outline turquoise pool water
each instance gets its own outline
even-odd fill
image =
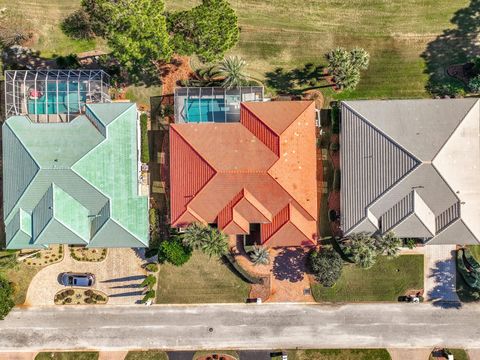
[[[188,98],[184,100],[184,108],[185,120],[188,122],[225,122],[224,103],[224,99],[188,99]]]
[[[58,83],[58,88],[55,82],[47,83],[47,92],[43,87],[41,90],[43,95],[35,101],[34,99],[28,99],[28,113],[33,114],[46,114],[67,113],[68,107],[70,113],[75,113],[80,111],[80,107],[85,104],[86,100],[86,90],[85,85],[71,82],[67,86],[67,82],[62,82]],[[80,106],[79,105],[79,96],[78,91],[80,85]]]

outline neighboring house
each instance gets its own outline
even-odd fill
[[[345,235],[358,232],[383,233],[390,231],[403,238],[420,238],[431,244],[478,244],[480,239],[480,102],[476,98],[464,99],[416,100],[368,101],[346,101],[341,104],[341,225]]]
[[[220,230],[229,235],[250,234],[257,242],[271,247],[312,245],[316,244],[317,195],[316,166],[315,111],[314,102],[244,102],[239,105],[239,122],[214,122],[173,124],[170,128],[170,188],[171,224],[175,227],[185,227],[194,222],[217,225]]]
[[[138,194],[139,163],[138,158],[138,116],[135,104],[127,103],[86,104],[86,115],[79,115],[70,122],[44,123],[33,122],[25,115],[11,116],[3,125],[3,206],[6,231],[6,245],[8,249],[42,248],[52,244],[72,244],[90,247],[148,247],[149,230],[148,219],[148,198]]]

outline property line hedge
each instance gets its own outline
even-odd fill
[[[330,112],[331,116],[332,132],[335,134],[339,134],[340,132],[340,108],[339,110],[338,104],[334,104],[333,106],[332,104],[331,114]]]
[[[334,173],[333,182],[333,189],[337,191],[340,191],[341,185],[341,178],[340,171],[339,169],[335,169]]]
[[[148,131],[147,124],[148,120],[147,115],[144,113],[140,115],[141,140],[141,162],[144,163],[148,163],[150,160],[149,152],[148,135]]]

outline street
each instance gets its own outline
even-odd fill
[[[152,348],[171,350],[223,349],[229,348],[242,349],[317,348],[421,348],[439,346],[467,348],[480,348],[480,305],[464,305],[458,309],[452,308],[448,309],[428,304],[371,303],[333,306],[325,305],[276,304],[248,305],[243,304],[221,305],[153,306],[58,306],[14,309],[0,325],[0,351],[23,351],[73,349],[123,350]]]

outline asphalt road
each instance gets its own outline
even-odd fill
[[[428,304],[398,304],[378,303],[374,304],[352,304],[340,306],[291,304],[172,306],[86,306],[44,307],[13,310],[4,321],[0,321],[0,351],[21,351],[76,349],[128,350],[153,348],[171,350],[220,349],[234,348],[239,349],[322,348],[413,348],[440,346],[470,348],[480,348],[480,305],[465,305],[458,309],[445,309]]]

